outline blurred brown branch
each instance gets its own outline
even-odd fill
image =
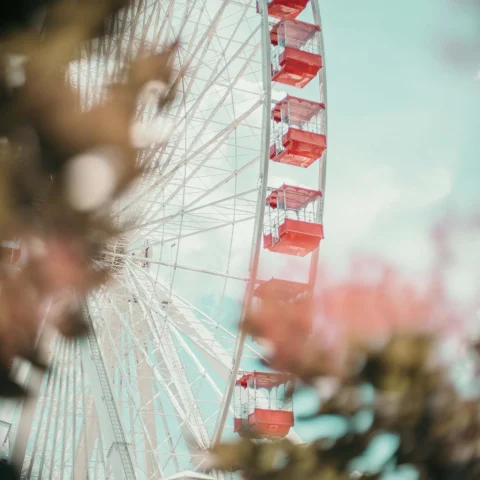
[[[79,94],[65,75],[72,63],[78,61],[83,47],[94,39],[111,36],[111,19],[130,6],[127,0],[60,0],[45,2],[2,3],[0,11],[2,34],[0,40],[0,242],[16,240],[23,254],[12,263],[6,253],[0,266],[0,395],[21,395],[25,393],[10,377],[14,358],[23,358],[42,368],[48,366],[38,357],[37,344],[39,331],[44,320],[45,301],[52,300],[54,305],[46,323],[68,338],[80,338],[89,328],[77,299],[109,280],[113,269],[101,261],[104,248],[122,233],[122,226],[111,218],[110,206],[146,170],[137,160],[139,150],[132,144],[131,131],[143,87],[151,81],[159,82],[167,88],[158,98],[158,113],[168,106],[175,95],[179,77],[174,75],[173,62],[178,44],[169,45],[161,50],[147,53],[143,48],[122,63],[119,77],[109,84],[102,102],[89,108],[80,107]],[[42,17],[43,21],[39,23],[32,20]]]

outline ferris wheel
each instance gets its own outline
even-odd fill
[[[88,45],[79,63],[71,67],[70,80],[78,86],[81,102],[86,108],[102,100],[107,83],[116,77],[121,62],[146,46],[153,52],[180,38],[176,67],[185,72],[177,99],[162,118],[158,118],[149,97],[157,95],[161,85],[155,85],[138,107],[138,122],[132,126],[132,141],[143,147],[141,160],[150,166],[135,188],[115,206],[116,218],[130,225],[123,237],[105,248],[103,259],[114,267],[116,274],[113,283],[89,297],[85,308],[94,327],[85,342],[67,343],[54,336],[49,345],[55,368],[42,379],[25,370],[18,372],[25,382],[37,387],[38,397],[20,404],[3,402],[0,411],[0,445],[3,453],[22,466],[24,478],[81,479],[148,479],[213,478],[201,472],[200,452],[220,440],[241,432],[234,418],[233,393],[241,371],[254,371],[261,356],[256,345],[238,331],[238,322],[252,301],[268,289],[283,289],[285,301],[292,301],[310,292],[315,281],[320,242],[323,237],[323,201],[326,167],[326,95],[323,41],[318,0],[145,0],[134,3],[115,21],[113,41]],[[275,274],[287,257],[304,266],[305,278],[285,279]],[[302,441],[289,424],[282,434],[297,442]]]

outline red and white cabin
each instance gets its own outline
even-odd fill
[[[265,302],[276,305],[294,306],[297,314],[297,326],[303,331],[307,330],[311,332],[313,324],[313,299],[311,286],[309,284],[274,278],[260,283],[254,290],[254,296],[261,302]],[[252,337],[255,342],[262,336],[256,337],[254,334]]]
[[[257,286],[254,291],[254,296],[262,300],[267,300],[273,298],[278,299],[282,302],[287,303],[297,303],[305,300],[308,296],[310,291],[308,284],[275,278],[271,278],[270,280],[264,281]]]
[[[304,87],[317,75],[323,64],[320,48],[320,27],[316,25],[291,19],[283,19],[273,26],[270,32],[270,36],[272,48],[272,60],[271,73],[273,81],[300,88]]]
[[[276,162],[284,163],[305,168],[321,158],[327,147],[325,131],[325,104],[287,95],[284,99],[277,103],[272,110],[272,120],[273,124],[272,133],[274,143],[270,147],[270,159]]]
[[[295,19],[306,7],[309,1],[310,0],[270,0],[267,5],[268,12],[268,16],[276,18],[282,18]],[[257,13],[259,13],[258,0],[257,2]]]
[[[320,242],[324,237],[323,225],[317,221],[318,200],[322,197],[323,192],[284,184],[279,188],[272,190],[266,200],[267,209],[264,230],[264,248],[274,252],[303,257],[315,250],[319,247]]]
[[[275,440],[285,437],[294,425],[293,403],[290,399],[286,399],[286,393],[289,388],[293,388],[294,382],[294,377],[288,374],[274,373],[251,372],[241,374],[235,385],[235,398],[234,431],[243,437],[247,436],[251,438]]]

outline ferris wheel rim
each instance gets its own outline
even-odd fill
[[[271,61],[270,46],[270,33],[269,18],[267,10],[269,0],[256,0],[262,19],[262,37],[264,42],[262,46],[264,66],[264,86],[265,94],[264,127],[266,134],[266,141],[263,154],[263,180],[261,196],[258,203],[258,226],[259,230],[254,233],[257,237],[251,253],[250,281],[245,294],[240,321],[241,326],[249,310],[253,296],[253,290],[257,281],[257,274],[263,227],[260,222],[264,219],[265,200],[268,187],[270,136],[270,121],[272,98],[272,80],[270,70]],[[242,353],[247,336],[244,330],[240,330],[235,348],[232,370],[223,405],[219,417],[212,443],[214,445],[220,442],[229,406],[232,400],[234,387],[239,372]],[[318,0],[310,0],[315,25],[320,26],[319,45],[319,50],[323,60],[323,65],[318,75],[320,98],[322,104],[327,105],[326,67],[324,41],[320,9]],[[323,224],[323,212],[326,175],[327,149],[323,152],[319,171],[318,188],[322,193],[320,219]],[[309,286],[313,289],[316,280],[319,258],[319,247],[312,254],[309,275]],[[303,443],[297,435],[291,432],[290,437],[295,443]],[[328,113],[325,117],[325,135],[328,135]]]

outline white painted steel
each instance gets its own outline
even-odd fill
[[[126,16],[120,17],[115,27],[117,35],[106,43],[93,43],[80,63],[71,67],[72,82],[78,86],[83,107],[87,108],[102,100],[105,91],[103,85],[117,76],[123,59],[135,54],[144,42],[153,51],[180,36],[181,42],[175,67],[186,71],[179,97],[166,114],[166,123],[173,126],[168,142],[148,147],[139,158],[150,166],[135,188],[114,206],[119,222],[130,222],[124,239],[106,251],[105,260],[123,264],[112,285],[93,294],[87,303],[96,334],[83,344],[65,344],[57,336],[51,345],[56,368],[45,377],[33,415],[19,405],[8,407],[0,419],[0,437],[6,445],[13,445],[12,426],[22,424],[30,434],[19,451],[25,478],[136,479],[212,478],[199,470],[200,451],[221,439],[233,435],[231,397],[237,371],[259,367],[252,361],[261,357],[237,328],[252,298],[253,279],[257,278],[262,242],[264,201],[269,180],[270,113],[273,93],[278,97],[280,86],[271,86],[269,20],[261,0],[262,14],[256,13],[256,0],[145,0],[133,2]],[[156,118],[150,97],[148,104],[138,110],[138,120],[151,123]],[[321,190],[325,185],[326,154],[317,173]],[[310,259],[310,282],[315,282],[317,253]],[[325,80],[321,74],[319,88],[321,99],[325,101]],[[318,3],[312,1],[315,22],[320,23]],[[302,441],[294,431],[289,437],[296,442]],[[300,171],[290,166],[293,177]],[[105,63],[99,53],[109,58]]]

